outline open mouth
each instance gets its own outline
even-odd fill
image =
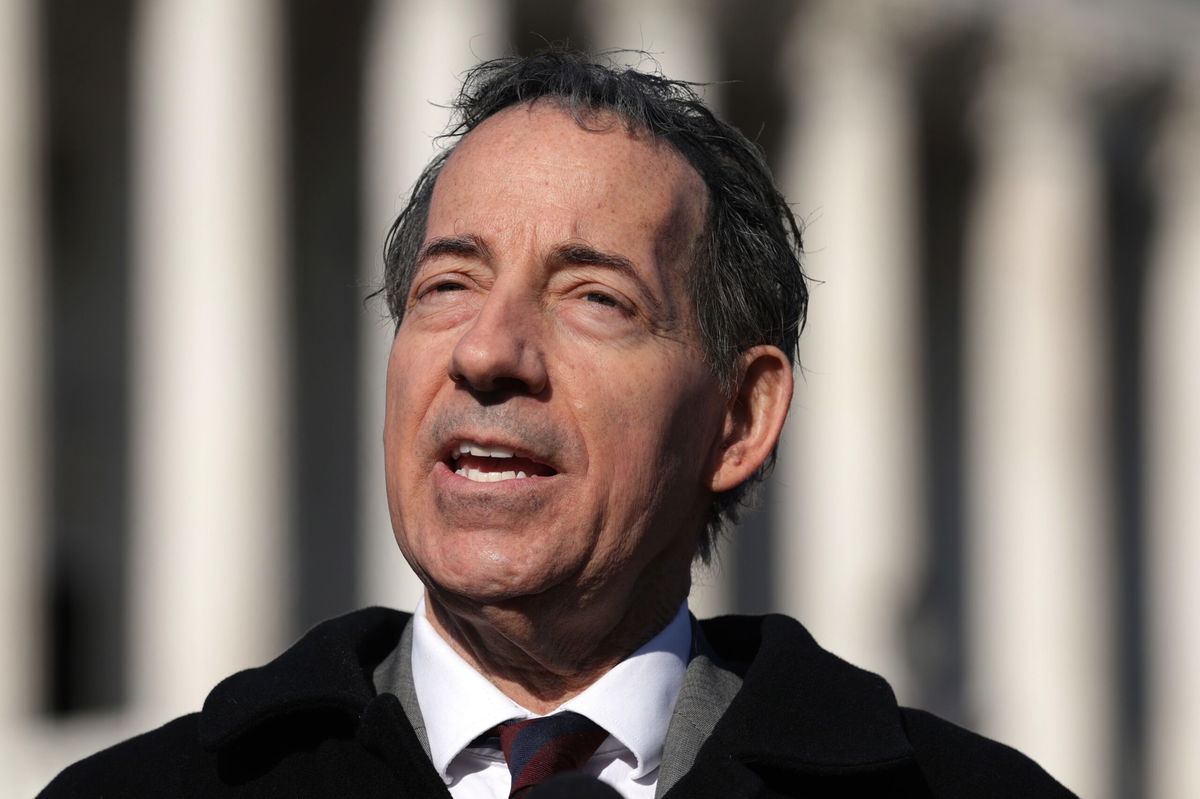
[[[475,482],[495,482],[553,476],[558,472],[548,465],[504,447],[485,445],[465,440],[455,447],[446,461],[446,465],[456,474]]]

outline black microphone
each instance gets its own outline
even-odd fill
[[[532,787],[526,795],[528,799],[621,799],[621,795],[612,787],[596,778],[577,771],[571,771],[558,774]]]

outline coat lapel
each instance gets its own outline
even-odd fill
[[[741,672],[743,684],[697,754],[694,767],[675,785],[670,797],[773,795],[782,784],[813,796],[858,795],[850,786],[889,790],[889,795],[920,796],[924,793],[894,695],[884,679],[853,666],[820,648],[800,624],[784,616],[724,617],[700,623],[707,638],[727,669]]]

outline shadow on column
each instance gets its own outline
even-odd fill
[[[927,523],[923,576],[908,635],[909,653],[922,706],[960,723],[970,723],[964,701],[965,642],[964,637],[964,476],[967,445],[964,415],[964,328],[963,315],[965,252],[969,214],[976,189],[979,157],[968,119],[987,64],[989,37],[986,28],[972,26],[942,32],[917,56],[913,101],[916,112],[917,232],[921,287],[924,388],[923,421]]]
[[[581,21],[581,0],[509,0],[509,29],[512,48],[517,54],[526,56],[554,44],[567,44],[576,49],[586,49],[589,45],[589,39]]]
[[[362,115],[366,26],[372,5],[370,0],[355,0],[334,4],[317,0],[283,3],[287,113],[287,254],[291,328],[291,412],[293,460],[290,474],[292,617],[295,634],[324,618],[353,609],[356,599],[360,475],[357,454],[359,399],[358,327],[365,297],[372,288],[359,284],[362,180]]]
[[[118,706],[125,698],[129,458],[128,362],[130,155],[130,60],[131,3],[116,1],[98,4],[52,0],[38,5],[42,57],[45,206],[50,294],[45,356],[51,380],[47,585],[47,661],[50,665],[44,701],[50,711],[58,714]]]
[[[773,169],[779,168],[784,134],[795,109],[789,109],[782,62],[788,35],[793,31],[792,19],[803,9],[803,4],[786,0],[766,0],[756,4],[754,13],[747,13],[744,4],[727,0],[717,8],[718,73],[722,83],[709,91],[710,96],[719,95],[723,119],[736,127],[759,146]],[[743,513],[737,526],[720,546],[726,570],[731,571],[733,611],[740,613],[764,613],[778,610],[775,562],[779,539],[790,531],[778,529],[774,483],[769,478],[760,490],[758,506]]]
[[[1103,165],[1104,251],[1107,295],[1109,392],[1112,411],[1111,491],[1113,496],[1116,614],[1112,656],[1116,665],[1116,721],[1113,776],[1117,796],[1132,797],[1144,795],[1145,771],[1147,623],[1145,557],[1145,500],[1142,476],[1145,461],[1144,398],[1146,371],[1143,359],[1146,326],[1145,297],[1150,249],[1159,220],[1158,195],[1148,166],[1171,93],[1164,79],[1115,88],[1101,99],[1097,147]]]

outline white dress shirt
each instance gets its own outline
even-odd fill
[[[690,618],[685,604],[661,632],[578,695],[551,712],[571,710],[586,716],[610,733],[583,770],[614,787],[626,798],[650,799],[654,795],[665,736],[686,669],[691,646]],[[538,716],[507,697],[454,651],[428,621],[423,599],[413,615],[412,680],[426,729],[432,763],[456,799],[506,799],[512,781],[501,751],[488,747],[478,748],[469,746],[481,734],[504,721]]]

